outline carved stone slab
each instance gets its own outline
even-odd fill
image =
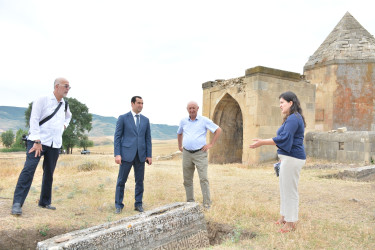
[[[190,203],[180,202],[171,204],[133,216],[129,217],[113,222],[107,223],[82,230],[78,230],[48,239],[37,244],[37,249],[117,249],[195,249],[209,246],[205,219],[201,207],[196,203]]]

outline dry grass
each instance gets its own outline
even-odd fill
[[[240,164],[209,165],[209,175],[213,205],[205,214],[207,220],[233,225],[238,230],[250,230],[258,235],[254,238],[246,240],[230,239],[221,245],[212,247],[209,249],[375,249],[375,184],[371,182],[360,182],[321,178],[322,175],[337,173],[337,169],[318,169],[310,167],[321,163],[308,158],[307,167],[301,172],[300,187],[300,220],[297,231],[287,234],[276,233],[278,227],[273,222],[278,218],[279,204],[279,196],[278,179],[274,174],[271,164],[252,166],[244,166]],[[36,230],[47,238],[51,236],[53,229],[58,228],[66,230],[85,228],[136,214],[133,210],[134,198],[134,179],[132,171],[126,186],[123,215],[114,215],[114,197],[118,168],[114,162],[112,146],[93,147],[91,155],[80,155],[79,150],[75,150],[73,155],[62,155],[56,168],[53,190],[53,204],[57,206],[57,211],[46,211],[37,207],[40,191],[42,169],[38,166],[32,187],[25,203],[22,217],[10,216],[11,200],[16,182],[24,161],[24,154],[0,154],[0,228],[8,233],[17,232],[24,230]],[[166,161],[154,161],[153,166],[146,166],[144,203],[147,210],[178,201],[184,201],[185,195],[182,180],[181,159]],[[174,153],[177,149],[176,140],[154,141],[153,146],[153,157]],[[202,199],[197,174],[194,179],[196,199],[199,203]]]

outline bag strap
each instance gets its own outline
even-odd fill
[[[60,102],[58,106],[56,108],[52,114],[45,118],[41,121],[39,122],[39,126],[40,126],[52,118],[57,112],[60,108],[62,104],[62,102]]]
[[[67,111],[68,105],[68,101],[66,99],[65,101],[65,114]]]

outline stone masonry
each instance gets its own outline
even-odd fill
[[[194,249],[201,248],[209,246],[209,240],[207,235],[206,224],[201,207],[196,203],[190,203],[180,202],[165,206],[130,217],[82,230],[75,231],[62,235],[57,236],[41,242],[38,242],[37,249],[51,249],[55,250],[62,249],[73,249],[77,250],[82,249],[153,249],[157,250]]]
[[[243,163],[245,164],[275,160],[277,159],[276,147],[261,147],[254,150],[249,148],[253,138],[271,138],[276,136],[276,131],[282,123],[281,111],[279,105],[279,95],[286,91],[292,91],[296,93],[301,103],[307,125],[307,130],[314,128],[315,110],[315,86],[309,83],[298,73],[290,72],[259,66],[245,70],[245,76],[227,80],[219,80],[207,82],[202,85],[203,89],[203,115],[210,118],[223,129],[222,134],[217,143],[209,152],[209,161],[213,163]]]
[[[316,109],[315,128],[319,131],[327,131],[341,127],[347,127],[349,131],[375,131],[375,38],[365,29],[361,25],[348,11],[325,40],[304,66],[304,74],[309,82],[316,85]]]
[[[343,163],[359,163],[370,164],[375,161],[375,131],[351,131],[347,132],[341,133],[317,132],[310,132],[305,135],[305,147],[307,156]]]

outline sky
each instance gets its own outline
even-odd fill
[[[149,118],[151,123],[158,124],[178,125],[180,120],[188,115],[185,107],[190,100],[199,103],[201,115],[203,94],[202,83],[219,79],[229,79],[244,76],[245,70],[259,65],[302,74],[304,65],[341,19],[347,11],[373,35],[375,34],[375,2],[371,0],[272,0],[268,1],[234,0],[227,1],[215,0],[139,0],[135,1],[119,0],[0,0],[0,106],[27,107],[35,98],[53,93],[53,82],[58,77],[66,77],[72,88],[68,95],[87,105],[91,114],[116,117],[131,110],[131,96],[140,95],[144,102],[143,114]]]

